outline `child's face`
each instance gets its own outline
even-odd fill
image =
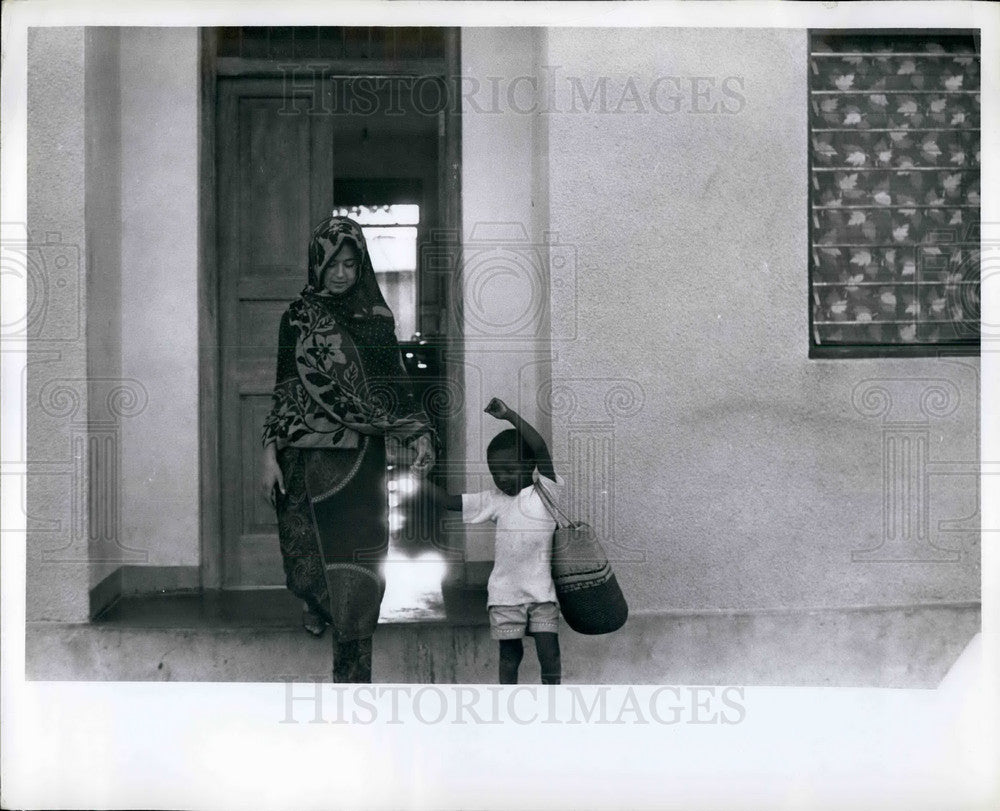
[[[516,449],[498,449],[488,455],[488,465],[496,485],[503,493],[513,496],[532,483],[531,475],[534,466],[532,462],[518,459]]]

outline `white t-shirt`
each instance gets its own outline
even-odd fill
[[[462,518],[464,523],[496,522],[494,567],[488,582],[488,605],[516,605],[528,603],[557,601],[551,574],[551,549],[556,523],[533,486],[522,489],[516,496],[510,496],[495,488],[462,496]],[[564,481],[557,473],[556,481],[540,475],[536,468],[532,479],[541,483],[557,502]]]

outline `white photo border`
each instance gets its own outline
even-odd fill
[[[398,717],[378,713],[370,724],[363,702],[382,704],[359,687],[340,694],[329,683],[323,687],[324,723],[310,723],[309,703],[294,705],[298,723],[286,723],[286,684],[25,682],[24,677],[25,550],[23,494],[18,487],[2,487],[2,715],[0,757],[3,807],[292,808],[573,808],[670,806],[680,808],[848,807],[955,808],[987,807],[998,799],[998,595],[1000,572],[996,542],[1000,528],[1000,351],[985,347],[982,353],[982,485],[982,639],[971,647],[938,690],[750,688],[733,700],[744,716],[734,723],[698,723],[698,693],[678,686],[684,708],[680,723],[666,724],[649,717],[656,687],[578,688],[587,702],[603,696],[622,723],[571,723],[573,693],[470,687],[484,708],[500,695],[501,724],[455,723],[456,688],[441,685],[413,700],[420,686],[400,686]],[[997,135],[1000,130],[1000,14],[995,4],[954,2],[802,3],[753,2],[709,3],[201,2],[39,2],[4,3],[2,95],[2,221],[26,222],[26,30],[29,25],[177,26],[339,24],[348,19],[359,25],[777,27],[781,28],[978,27],[982,32],[982,130],[987,136],[982,162],[983,222],[1000,223]],[[2,446],[25,442],[24,352],[3,349]],[[24,280],[3,279],[4,315],[26,311]],[[996,280],[982,279],[983,319],[1000,317],[1000,294]],[[351,724],[332,721],[338,694],[359,714]],[[554,694],[561,722],[545,723],[548,702]],[[448,709],[445,719],[431,724],[439,692]]]

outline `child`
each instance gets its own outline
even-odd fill
[[[552,493],[564,482],[556,476],[548,448],[536,430],[499,399],[493,398],[484,411],[492,416],[510,422],[514,427],[496,435],[487,448],[487,462],[496,487],[480,492],[451,497],[438,490],[437,495],[449,510],[461,510],[464,523],[496,522],[494,567],[488,582],[488,608],[492,638],[499,641],[499,681],[503,684],[516,684],[519,666],[523,656],[523,639],[526,633],[534,637],[543,684],[560,684],[561,666],[558,633],[559,610],[551,574],[551,545],[556,523],[533,486],[535,481]]]

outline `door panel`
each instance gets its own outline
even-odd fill
[[[276,363],[276,333],[276,327],[287,305],[286,300],[252,300],[242,299],[239,314],[238,339],[242,347],[253,347],[261,352],[261,357],[267,355],[266,350],[270,348],[270,359],[272,368]],[[269,347],[260,345],[261,341],[270,338]]]
[[[239,538],[238,570],[241,578],[240,582],[228,585],[251,586],[284,585],[282,562],[276,536],[275,515],[269,503],[257,496],[256,488],[261,475],[259,429],[271,405],[269,395],[245,395],[240,398],[240,419],[242,446],[243,499]]]
[[[302,170],[313,168],[302,158],[310,155],[310,137],[318,122],[310,116],[280,114],[284,106],[280,98],[251,98],[240,98],[241,169],[242,174],[240,210],[243,215],[244,254],[241,258],[241,275],[270,277],[278,273],[301,273],[306,253],[302,238],[301,225],[310,221],[310,174]]]
[[[220,131],[219,180],[222,414],[220,427],[222,480],[223,552],[222,584],[225,589],[284,585],[273,508],[259,495],[261,426],[270,407],[275,371],[279,315],[306,283],[307,241],[312,225],[332,209],[332,128],[329,117],[289,114],[281,80],[233,79],[220,81]]]

